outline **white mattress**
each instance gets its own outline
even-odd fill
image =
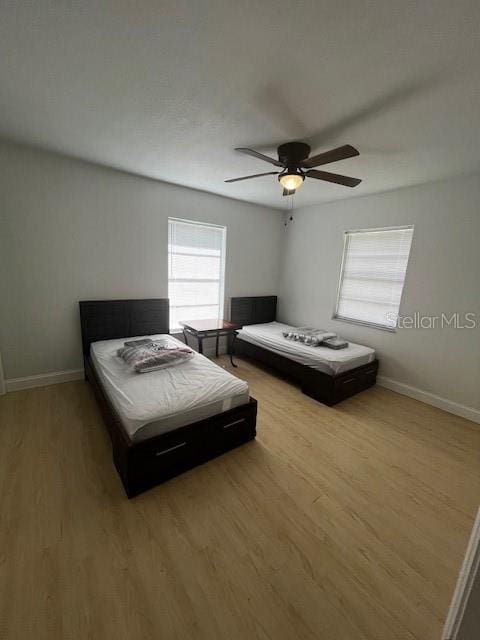
[[[368,347],[352,343],[345,349],[335,350],[325,347],[312,347],[299,342],[288,339],[282,336],[282,331],[296,331],[295,327],[277,322],[244,326],[237,334],[240,339],[266,349],[297,362],[331,375],[335,375],[372,362],[375,358],[375,351]]]
[[[166,338],[173,344],[185,346],[181,342],[171,336],[163,335],[153,335],[134,338],[110,340],[92,343],[90,354],[96,372],[121,420],[126,432],[132,441],[140,441],[212,416],[229,409],[247,403],[249,399],[249,391],[247,383],[234,376],[198,353],[194,353],[192,359],[175,366],[152,372],[139,374],[133,371],[116,353],[126,340],[148,337],[153,339]]]

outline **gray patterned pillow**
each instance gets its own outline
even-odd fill
[[[187,347],[182,347],[172,346],[166,341],[153,341],[148,344],[139,346],[130,346],[124,347],[118,350],[117,355],[123,359],[127,364],[131,365],[137,373],[144,373],[158,370],[179,364],[188,360],[192,357],[194,352]]]
[[[310,327],[300,327],[291,331],[282,331],[284,337],[291,340],[298,341],[310,346],[320,346],[323,342],[325,340],[335,337],[335,333],[325,331],[324,329],[317,329]]]

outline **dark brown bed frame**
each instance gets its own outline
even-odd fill
[[[330,375],[294,361],[271,351],[245,341],[238,337],[235,341],[235,355],[250,357],[267,365],[294,380],[300,384],[302,392],[324,404],[332,406],[375,384],[379,364],[378,360],[337,375]],[[231,299],[231,321],[242,326],[253,324],[272,322],[276,320],[277,296],[259,296],[257,297],[237,297]]]
[[[90,344],[95,341],[154,334],[169,334],[169,299],[148,299],[144,300],[83,301],[79,302],[85,371],[85,377],[91,383],[111,439],[113,452],[113,460],[128,497],[132,497],[162,482],[255,438],[256,426],[257,402],[253,397],[245,404],[208,418],[140,442],[132,442],[123,427],[120,419],[98,377],[90,357]]]

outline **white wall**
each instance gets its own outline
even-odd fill
[[[283,230],[283,221],[280,212],[201,192],[138,177],[26,147],[2,143],[0,148],[0,347],[7,379],[82,367],[78,310],[78,299],[167,297],[167,217],[174,216],[227,225],[226,299],[236,295],[254,295],[275,294],[278,289],[280,246]]]
[[[297,210],[285,233],[281,283],[280,316],[293,324],[307,324],[332,329],[347,339],[375,347],[381,364],[380,375],[474,409],[480,409],[480,327],[474,330],[436,329],[401,329],[393,333],[332,320],[342,254],[344,230],[414,224],[415,230],[400,314],[407,315],[417,311],[429,315],[475,312],[480,322],[480,179],[474,176],[398,190],[372,196],[351,199]]]

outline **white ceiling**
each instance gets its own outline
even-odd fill
[[[316,153],[346,143],[357,146],[362,156],[322,168],[364,179],[355,190],[309,179],[295,197],[295,206],[360,195],[480,170],[480,3],[476,0],[345,0],[339,1],[231,0],[148,1],[113,0],[109,2],[42,0],[20,2],[2,1],[0,27],[0,135],[154,178],[276,207],[287,206],[275,176],[234,184],[225,184],[223,179],[272,170],[273,166],[233,151],[236,146],[248,146],[273,155],[277,144],[292,140],[307,141]]]

